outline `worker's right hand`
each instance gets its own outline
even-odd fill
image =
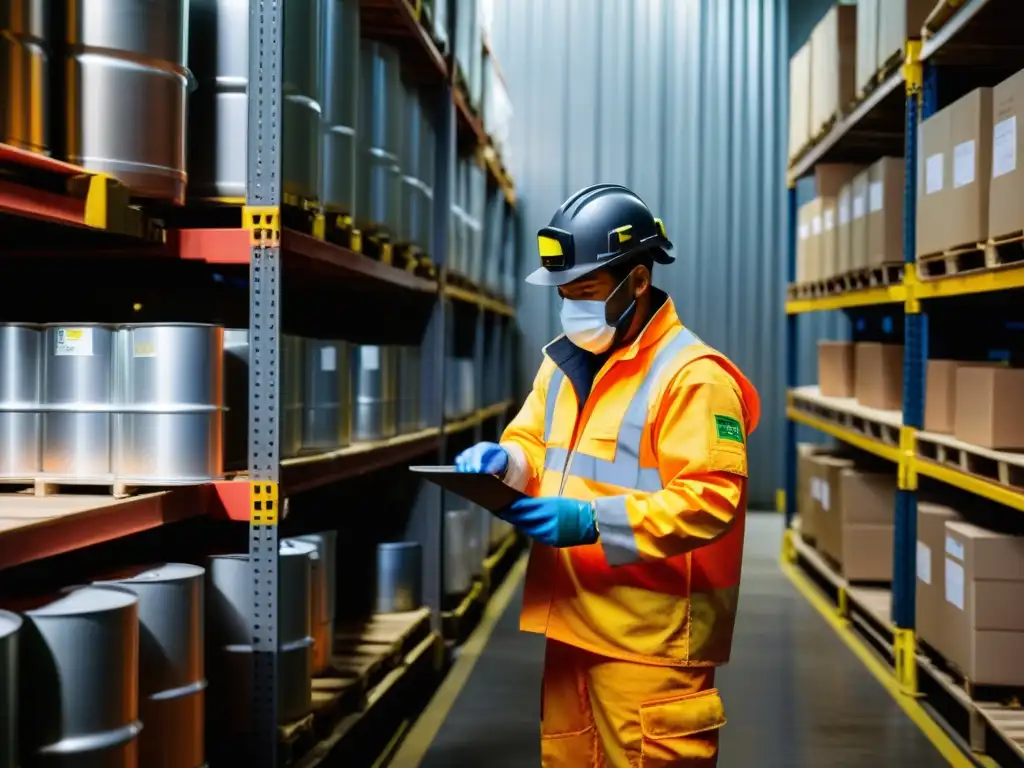
[[[498,444],[489,442],[481,442],[462,452],[456,457],[455,465],[458,472],[504,475],[508,468],[508,452]]]

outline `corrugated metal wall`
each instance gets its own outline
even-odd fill
[[[783,310],[786,230],[785,161],[788,56],[786,0],[496,0],[494,46],[515,106],[514,145],[510,163],[522,203],[524,269],[536,263],[532,235],[573,191],[595,182],[621,182],[635,189],[666,223],[679,258],[674,266],[655,269],[654,281],[672,294],[684,322],[739,364],[759,388],[763,406],[762,424],[751,440],[751,505],[770,506],[780,482],[785,370]],[[519,318],[524,338],[524,374],[530,378],[540,360],[540,347],[559,332],[555,292],[523,286]]]

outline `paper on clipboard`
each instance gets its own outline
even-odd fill
[[[453,466],[410,466],[410,471],[417,473],[448,491],[457,495],[492,512],[496,512],[525,497],[523,493],[507,485],[497,477],[489,474],[460,472]]]

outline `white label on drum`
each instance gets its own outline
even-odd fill
[[[57,356],[91,356],[93,352],[92,328],[78,328],[69,327],[56,329],[54,353]]]
[[[334,372],[337,368],[337,352],[335,346],[323,346],[320,351],[320,368],[321,372]]]
[[[133,345],[133,354],[135,358],[149,358],[156,357],[156,350],[155,343],[151,341],[146,341],[136,340]]]
[[[362,346],[360,354],[361,367],[365,370],[378,370],[380,366],[379,348],[375,346]]]

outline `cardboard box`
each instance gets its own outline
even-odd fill
[[[851,189],[852,193],[851,208],[852,219],[851,225],[850,271],[861,269],[867,267],[868,245],[868,217],[869,174],[866,169],[854,178]]]
[[[811,119],[811,45],[810,40],[796,52],[790,60],[789,81],[789,158],[792,159],[808,142],[812,136]]]
[[[851,398],[854,393],[854,345],[850,342],[822,340],[818,342],[818,378],[820,394],[827,397]]]
[[[872,267],[902,261],[905,163],[903,158],[883,157],[869,168],[868,181],[867,266]]]
[[[993,532],[965,522],[946,521],[945,526],[945,599],[944,610],[947,635],[947,657],[973,684],[1024,685],[1024,587],[1024,538]]]
[[[952,168],[951,187],[946,203],[947,249],[984,242],[988,236],[988,211],[992,156],[992,89],[979,87],[950,106]]]
[[[877,4],[878,22],[877,69],[882,69],[895,58],[902,59],[906,38],[920,38],[925,20],[936,4],[936,0],[881,0]]]
[[[954,430],[956,408],[957,370],[963,366],[987,366],[983,363],[943,360],[928,360],[926,371],[926,381],[924,427],[925,431],[947,434],[952,434]]]
[[[856,22],[856,75],[855,84],[858,92],[862,92],[873,80],[877,70],[878,51],[879,7],[881,0],[858,0]]]
[[[944,657],[949,656],[946,646],[947,630],[945,619],[945,572],[944,559],[945,537],[945,522],[962,520],[958,512],[948,507],[920,501],[917,509],[916,584],[916,626],[918,637]]]
[[[853,460],[844,456],[827,453],[816,453],[809,458],[815,470],[811,480],[812,490],[812,514],[815,519],[816,549],[837,560],[841,549],[840,528],[841,516],[839,507],[841,500],[840,492],[841,474],[843,470],[854,467]]]
[[[856,25],[857,7],[852,5],[832,6],[812,32],[812,126],[815,131],[826,123],[854,100],[856,88]]]
[[[822,231],[819,241],[820,272],[822,279],[829,279],[838,275],[838,237],[837,214],[837,198],[822,198]]]
[[[918,163],[917,224],[917,257],[936,254],[947,248],[949,241],[946,224],[947,198],[949,194],[951,133],[951,112],[948,106],[920,124],[919,133],[920,153]]]
[[[855,397],[860,405],[881,410],[902,410],[903,359],[903,349],[901,345],[886,344],[875,342],[860,342],[855,345]]]
[[[824,198],[838,198],[843,186],[849,184],[857,174],[866,169],[865,165],[852,164],[824,163],[815,166],[815,189],[818,196]]]
[[[817,535],[817,517],[815,508],[817,492],[817,473],[812,458],[817,451],[821,450],[821,446],[805,443],[800,443],[797,448],[797,514],[800,519],[800,532],[804,539],[813,544]]]
[[[894,470],[882,473],[866,472],[848,465],[835,468],[829,467],[828,480],[833,503],[830,510],[820,507],[819,531],[822,551],[838,564],[842,575],[852,581],[890,581],[892,577],[896,478]]]
[[[997,240],[1024,230],[1024,167],[1018,163],[1018,158],[1024,158],[1024,125],[1019,130],[1018,125],[1024,117],[1024,69],[995,87],[992,97],[993,107],[993,149],[989,204],[989,236]]]
[[[801,284],[810,282],[809,250],[810,232],[810,204],[805,204],[798,209],[797,224],[797,256],[796,283]]]
[[[822,216],[823,204],[821,198],[816,198],[807,204],[808,214],[809,235],[807,245],[808,280],[813,282],[822,279],[821,245],[823,230],[823,220]]]
[[[852,236],[851,226],[852,222],[852,184],[848,183],[842,186],[838,195],[837,210],[837,274],[843,275],[849,272],[852,268],[851,240]]]
[[[954,424],[954,435],[958,440],[982,447],[997,450],[1024,449],[1024,399],[1020,396],[1024,386],[1024,369],[991,366],[959,366],[956,372],[956,406]]]

